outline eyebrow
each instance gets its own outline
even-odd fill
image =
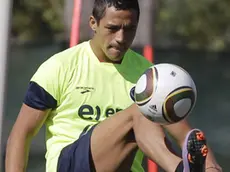
[[[106,24],[105,27],[121,27],[121,25],[111,24]]]
[[[105,25],[106,28],[119,28],[123,26],[119,25],[108,23],[110,24]],[[138,26],[136,25],[125,25],[124,28],[135,28]]]

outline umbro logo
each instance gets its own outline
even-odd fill
[[[95,90],[95,88],[91,87],[76,87],[76,89],[81,90],[83,90],[79,93],[83,94],[91,92]]]

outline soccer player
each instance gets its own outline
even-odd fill
[[[93,38],[76,46],[56,54],[43,63],[32,77],[22,106],[8,140],[6,158],[6,172],[25,172],[28,159],[29,146],[32,138],[45,122],[47,131],[46,144],[47,148],[46,159],[46,172],[116,172],[143,172],[142,161],[144,154],[168,172],[182,171],[189,172],[204,172],[206,163],[206,171],[213,172],[222,171],[210,151],[207,155],[206,141],[202,132],[196,129],[192,129],[185,120],[176,124],[164,126],[177,141],[182,148],[183,154],[183,159],[179,158],[168,150],[164,142],[165,136],[161,125],[152,122],[143,116],[132,99],[132,92],[138,79],[145,70],[152,65],[142,56],[129,49],[135,36],[139,18],[139,6],[137,0],[95,0],[92,15],[89,20],[89,24],[94,32]]]

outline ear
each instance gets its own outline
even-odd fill
[[[91,15],[89,19],[89,25],[94,32],[96,32],[97,25],[97,21],[96,20],[94,17],[94,16]]]

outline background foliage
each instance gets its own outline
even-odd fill
[[[186,0],[182,1],[178,0],[159,0],[155,3],[159,5],[155,8],[157,12],[156,19],[156,32],[157,37],[156,40],[158,46],[183,47],[195,49],[221,50],[225,50],[230,47],[230,9],[229,11],[230,4],[230,0]],[[49,39],[56,38],[64,32],[63,16],[64,10],[64,0],[39,0],[41,1],[33,0],[14,0],[14,4],[12,20],[12,37],[19,42],[23,42],[38,39]]]
[[[30,41],[36,39],[48,39],[53,38],[53,37],[58,35],[63,32],[63,7],[64,5],[63,0],[38,0],[40,1],[34,0],[14,0],[13,6],[12,27],[12,37],[16,39],[17,41],[21,42]]]
[[[167,36],[174,40],[191,48],[202,48],[214,50],[221,50],[229,48],[230,44],[230,9],[229,11],[230,4],[230,0],[182,0],[184,1],[176,0],[159,0],[159,9],[157,26],[157,30],[161,36],[162,35]]]

